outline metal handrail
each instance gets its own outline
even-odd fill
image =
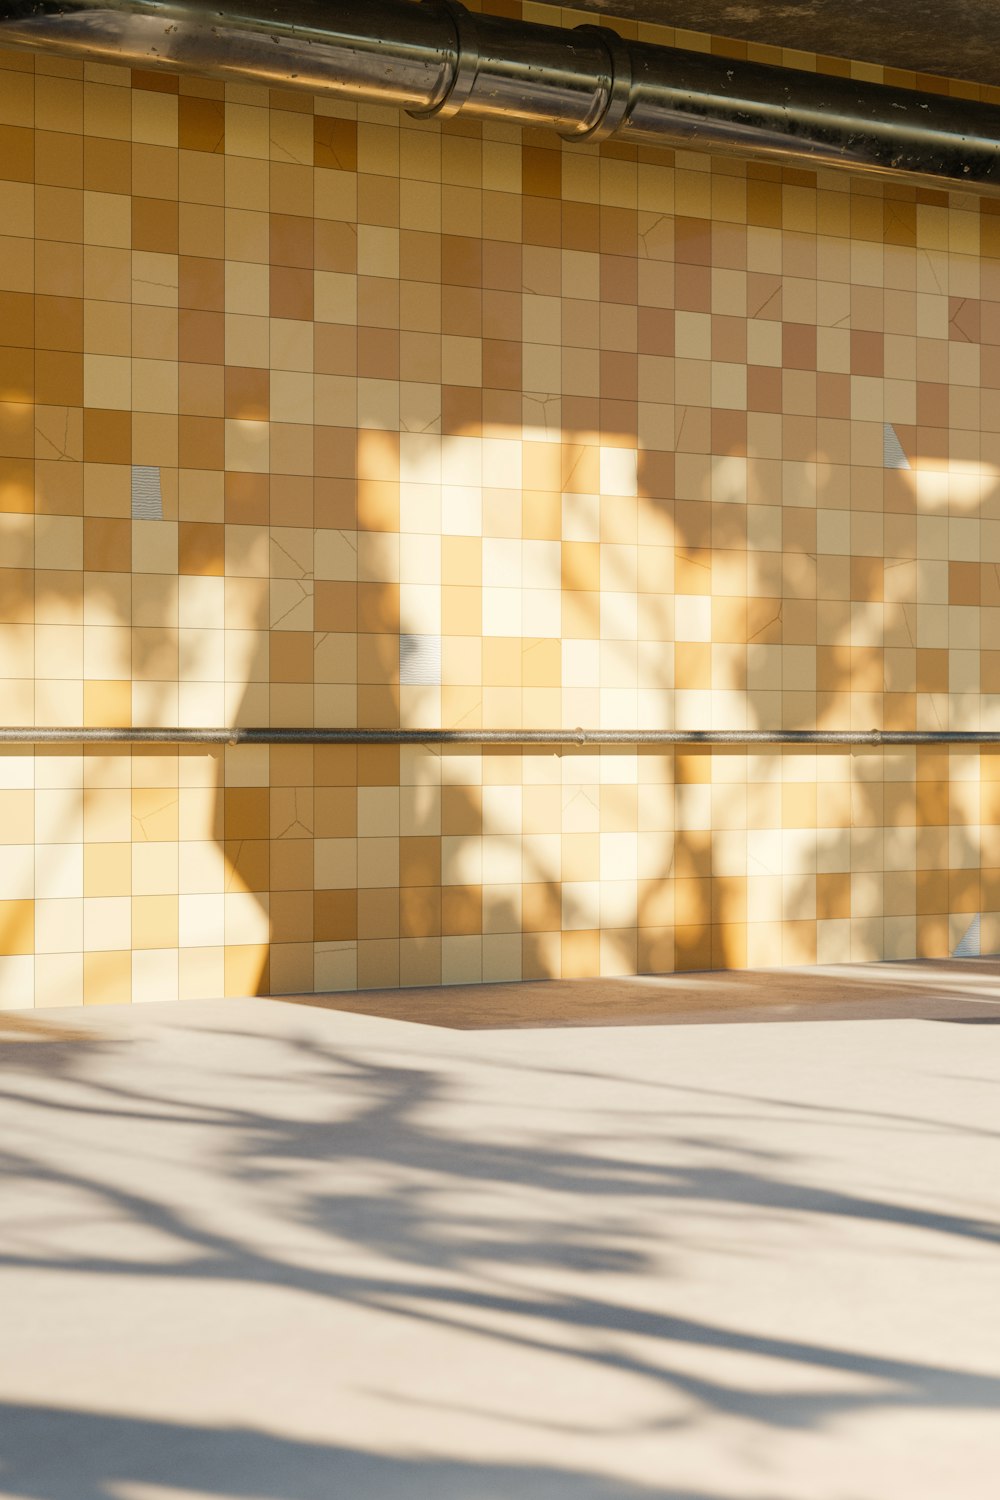
[[[652,730],[568,728],[546,729],[490,729],[303,727],[220,727],[0,726],[0,744],[217,745],[484,745],[593,747],[623,745],[677,747],[783,746],[874,747],[941,745],[1000,745],[1000,730],[769,730]]]

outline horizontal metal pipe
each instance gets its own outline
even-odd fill
[[[726,730],[532,729],[482,729],[478,730],[311,727],[58,727],[0,726],[0,744],[37,745],[55,744],[110,745],[413,745],[612,746],[616,745],[729,747],[734,746],[860,746],[880,748],[929,745],[1000,745],[1000,731],[936,731]]]
[[[235,8],[188,0],[0,0],[0,43],[146,69],[157,68],[330,95],[358,104],[393,104],[419,117],[457,115],[550,127],[569,139],[600,140],[612,135],[626,142],[712,150],[784,164],[839,168],[920,183],[1000,194],[1000,109],[978,103],[625,40],[608,28],[585,26],[570,30],[468,13],[453,0],[244,0]]]

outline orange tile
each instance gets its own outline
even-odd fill
[[[441,848],[440,839],[435,837],[404,837],[399,840],[399,881],[401,887],[439,887],[441,878]],[[414,933],[410,935],[427,935],[422,933]]]
[[[89,463],[112,464],[131,464],[131,414],[125,411],[87,407],[84,410],[84,460]]]
[[[0,512],[29,514],[34,510],[35,466],[29,458],[0,458]]]
[[[314,939],[313,904],[303,898],[300,891],[271,891],[269,910],[272,944],[310,942]]]
[[[178,145],[180,149],[221,154],[225,149],[225,107],[223,101],[182,94],[178,101]]]
[[[400,935],[404,938],[424,938],[441,936],[442,926],[442,892],[439,885],[401,889],[399,894],[400,906]]]
[[[399,916],[399,890],[395,888],[358,890],[358,938],[364,940],[398,938],[400,929]]]
[[[132,250],[149,251],[165,254],[178,254],[178,204],[168,199],[132,197]]]
[[[322,890],[313,892],[313,935],[316,942],[354,941],[358,934],[358,894],[356,890],[333,891]]]
[[[458,835],[479,836],[482,832],[482,796],[480,788],[473,786],[443,786],[441,793],[441,830],[443,835]]]
[[[3,290],[0,294],[0,328],[5,345],[32,350],[37,344],[36,314],[36,304],[51,299],[35,298],[29,294]]]
[[[708,969],[712,966],[712,928],[709,924],[703,925],[679,925],[675,928],[674,941],[674,966],[678,972],[687,972]]]
[[[250,839],[257,840],[269,837],[270,819],[270,800],[267,788],[251,787],[226,787],[224,794],[226,840]]]
[[[373,745],[365,747],[363,753],[359,755],[357,765],[357,785],[362,786],[398,786],[400,774],[398,746],[388,745]]]
[[[226,886],[227,890],[259,892],[268,891],[270,883],[270,848],[266,836],[246,837],[239,833],[224,840],[223,847],[228,872]]]
[[[314,165],[319,168],[352,174],[357,171],[357,126],[355,122],[316,114],[313,120],[314,154]]]
[[[130,573],[131,569],[132,553],[131,521],[94,516],[85,518],[83,530],[83,564],[86,571]]]
[[[561,942],[561,978],[588,978],[600,974],[600,934],[596,931],[563,931]]]
[[[270,317],[277,318],[312,321],[313,316],[313,271],[292,266],[272,265],[270,275]]]
[[[25,347],[0,347],[0,400],[12,402],[30,402],[34,399],[35,379],[35,356],[33,350]],[[0,330],[0,337],[6,336]]]
[[[180,574],[208,576],[222,576],[224,572],[224,525],[182,521],[178,528],[178,565]]]
[[[83,165],[83,185],[89,191],[127,195],[132,191],[131,153],[130,142],[87,135],[83,137],[84,160]]]
[[[482,929],[482,890],[480,886],[457,885],[444,887],[441,892],[441,934],[456,936],[478,934]],[[556,922],[550,930],[555,930]]]
[[[0,126],[0,160],[3,164],[3,177],[8,181],[28,183],[34,181],[35,151],[34,132],[22,127]]]

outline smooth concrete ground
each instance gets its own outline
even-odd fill
[[[1000,1482],[1000,970],[973,964],[876,968],[837,975],[660,981],[576,992],[565,984],[537,993],[532,1014],[548,1028],[452,1030],[483,995],[403,997],[437,1025],[269,1000],[0,1015],[0,1496],[51,1500],[873,1500],[995,1500]],[[610,1025],[632,1005],[643,1025]]]

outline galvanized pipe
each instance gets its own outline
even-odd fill
[[[891,748],[901,746],[953,745],[957,746],[1000,745],[1000,731],[949,731],[715,730],[485,729],[479,730],[310,727],[58,727],[0,726],[0,744],[36,745],[59,744],[102,745],[413,745],[482,745],[594,747],[631,745],[672,747],[807,746]]]
[[[154,68],[330,95],[356,104],[393,104],[420,118],[456,115],[552,128],[570,140],[618,139],[633,143],[715,151],[787,165],[839,168],[917,183],[1000,193],[1000,110],[993,106],[629,41],[607,28],[584,26],[571,30],[471,14],[453,0],[242,0],[237,9],[188,0],[0,0],[0,43],[144,69]]]

